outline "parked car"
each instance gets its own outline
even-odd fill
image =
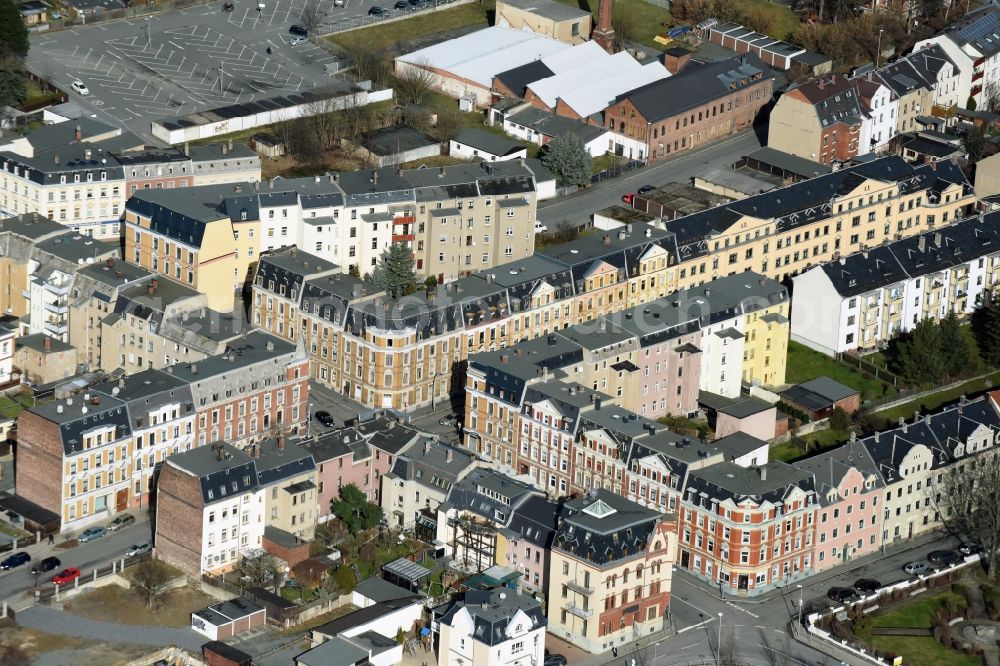
[[[872,579],[867,579],[863,578],[858,580],[854,584],[854,589],[863,594],[872,594],[882,587],[879,581]]]
[[[334,7],[345,7],[346,5],[346,0],[334,0]]]
[[[534,226],[534,231],[536,234],[543,233],[548,231],[548,226],[537,221]]]
[[[544,657],[543,666],[566,666],[567,660],[565,656],[561,654],[556,654],[546,653]]]
[[[304,37],[308,37],[308,29],[302,25],[292,24],[289,29],[289,34]]]
[[[638,188],[637,194],[644,195],[655,190],[656,188],[655,186],[646,184]]]
[[[455,425],[457,421],[457,417],[454,415],[449,415],[439,419],[438,424],[444,426],[451,426]]]
[[[301,36],[295,36],[289,43],[290,46],[298,46],[304,44],[308,42],[308,38]]]
[[[135,517],[131,515],[121,515],[112,520],[107,527],[107,531],[116,531],[119,529],[133,525],[135,522]]]
[[[936,550],[928,554],[927,558],[930,563],[936,566],[942,567],[949,566],[958,562],[961,558],[959,555],[952,551],[946,550]]]
[[[47,557],[31,568],[31,574],[40,574],[57,569],[61,565],[61,561],[55,557]]]
[[[372,16],[376,16],[380,17],[388,15],[388,11],[384,8],[380,6],[373,6],[368,10],[368,15]]]
[[[57,585],[65,585],[80,577],[81,573],[79,569],[75,567],[71,567],[63,570],[52,579],[52,582]]]
[[[394,9],[399,10],[407,10],[411,8],[407,0],[398,0],[394,5]]]
[[[22,551],[12,554],[1,562],[0,563],[0,570],[7,570],[15,568],[28,562],[32,559],[27,552]]]
[[[316,411],[315,416],[316,420],[320,422],[323,425],[329,427],[335,427],[335,422],[333,418],[328,411]]]
[[[969,542],[963,542],[957,547],[958,552],[964,556],[976,555],[984,551],[982,547],[975,543]]]
[[[425,0],[408,0],[409,5],[412,7],[416,8],[421,6],[425,4]]]
[[[635,193],[628,193],[622,196],[622,202],[629,206],[633,205],[634,199],[636,195]]]
[[[845,587],[833,587],[828,590],[827,595],[831,600],[841,603],[847,601],[856,596],[855,590]]]
[[[924,562],[915,561],[907,564],[902,568],[907,574],[914,575],[918,575],[926,572],[930,567]]]
[[[71,89],[76,92],[82,96],[86,96],[89,95],[89,88],[81,80],[77,79],[71,83]]]
[[[151,545],[148,543],[132,544],[126,551],[125,556],[129,558],[135,557],[151,551]]]
[[[78,538],[78,542],[84,543],[104,537],[108,531],[103,527],[93,527],[85,530]]]

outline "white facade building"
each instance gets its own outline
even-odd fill
[[[914,45],[914,54],[927,46],[939,45],[957,69],[957,80],[952,93],[941,99],[965,108],[970,97],[975,100],[978,108],[984,108],[993,96],[1000,95],[997,87],[1000,83],[1000,38],[996,27],[1000,9],[992,5],[988,5],[966,15],[937,34]]]
[[[545,654],[545,634],[546,620],[539,601],[531,597],[518,595],[505,587],[487,591],[469,591],[462,597],[432,610],[432,631],[439,635],[438,666],[450,666],[461,663],[479,666],[535,666],[543,663]]]
[[[899,334],[911,330],[923,319],[939,319],[952,312],[960,316],[970,315],[987,292],[1000,284],[1000,213],[989,213],[979,217],[966,219],[950,226],[861,252],[809,270],[794,277],[791,329],[792,339],[828,355],[855,349],[877,349]]]

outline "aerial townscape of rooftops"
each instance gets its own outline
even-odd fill
[[[875,0],[871,3],[503,0],[431,0],[162,1],[0,0],[0,598],[0,664],[170,664],[338,666],[665,666],[847,663],[862,666],[989,664],[996,660],[1000,581],[1000,126],[1000,7],[990,3]]]

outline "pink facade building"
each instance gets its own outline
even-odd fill
[[[795,463],[798,468],[815,475],[817,503],[813,564],[817,572],[877,551],[881,545],[880,533],[881,529],[879,499],[883,485],[875,463],[865,447],[855,441]]]
[[[353,484],[362,491],[370,502],[381,504],[381,479],[389,470],[398,452],[418,438],[419,434],[415,429],[386,418],[378,418],[355,426],[325,433],[306,443],[306,448],[312,453],[316,463],[320,522],[324,522],[331,517],[331,503],[339,497],[341,487]]]

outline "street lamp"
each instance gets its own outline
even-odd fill
[[[722,666],[721,657],[721,641],[722,627],[723,613],[718,611],[718,636],[716,649],[717,655],[717,666]]]
[[[800,583],[796,585],[799,591],[799,598],[798,605],[799,609],[798,616],[798,622],[801,627],[802,622],[803,602],[803,587]]]
[[[431,407],[433,412],[435,407],[436,387],[436,380],[437,372],[433,371],[431,375]]]
[[[884,29],[879,29],[876,58],[875,67],[876,71],[878,69],[880,60],[881,44],[881,40]]]
[[[307,438],[311,438],[311,432],[312,412],[314,404],[315,403],[309,402],[307,412]]]

